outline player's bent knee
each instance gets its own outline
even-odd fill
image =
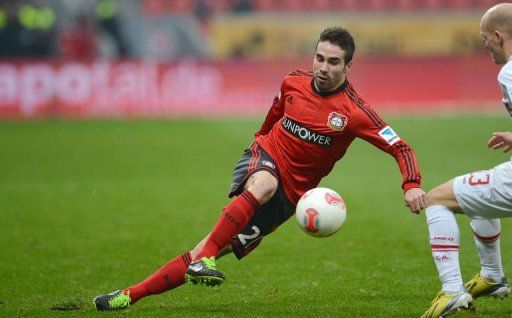
[[[427,207],[430,206],[437,205],[435,204],[440,204],[442,201],[443,192],[439,185],[438,187],[435,188],[431,190],[427,193],[426,199],[426,203]]]
[[[427,208],[434,205],[441,205],[445,206],[450,209],[454,212],[460,213],[461,211],[454,194],[453,187],[453,180],[449,181],[430,190],[427,194],[426,201]]]
[[[260,191],[266,195],[272,195],[276,192],[277,188],[277,180],[274,178],[270,178],[272,179],[268,179],[262,180],[263,181],[257,183],[258,188],[259,186]]]
[[[274,195],[277,190],[278,186],[278,181],[274,176],[267,172],[263,173],[265,174],[260,174],[252,183],[247,189],[262,203],[267,201]]]

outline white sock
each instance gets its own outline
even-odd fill
[[[471,219],[471,226],[473,230],[475,243],[479,254],[482,267],[480,274],[483,278],[496,282],[501,282],[502,278],[504,275],[501,262],[500,243],[500,236],[501,224],[500,219],[489,219],[485,220],[475,219]]]
[[[453,212],[444,206],[440,205],[426,207],[426,216],[430,235],[429,239],[435,264],[437,268],[442,285],[442,291],[446,294],[450,294],[458,292],[463,289],[463,283],[460,270],[459,259],[459,246],[460,242],[459,233],[459,229]]]

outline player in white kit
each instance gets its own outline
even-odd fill
[[[508,161],[489,170],[475,172],[457,177],[435,188],[427,194],[426,214],[429,231],[429,242],[442,285],[442,289],[433,301],[431,306],[422,317],[443,317],[461,308],[467,308],[474,299],[481,296],[490,296],[503,298],[508,296],[510,289],[502,269],[499,237],[500,235],[500,218],[512,216],[512,162]],[[491,8],[481,18],[480,31],[485,47],[489,52],[494,62],[499,65],[504,64],[498,76],[498,81],[503,94],[503,103],[512,118],[512,3],[502,3]],[[481,263],[481,270],[468,282],[463,285],[458,258],[459,252],[459,230],[454,213],[463,213],[470,217],[476,245]],[[488,148],[501,149],[505,152],[512,150],[512,132],[495,132],[488,142]]]

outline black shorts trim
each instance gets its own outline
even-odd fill
[[[279,174],[277,170],[277,166],[269,154],[264,151],[257,143],[253,143],[249,148],[245,150],[243,155],[236,165],[233,172],[233,180],[227,197],[231,198],[240,194],[244,191],[244,187],[248,179],[255,173],[259,171],[267,171],[273,175],[280,182]]]

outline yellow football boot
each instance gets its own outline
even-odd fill
[[[431,306],[420,318],[441,318],[452,313],[457,310],[469,308],[470,304],[473,300],[470,294],[464,290],[460,292],[453,294],[446,294],[441,291],[437,295],[432,302]]]
[[[465,285],[465,287],[470,294],[474,298],[485,296],[489,296],[503,299],[507,297],[510,291],[509,285],[505,277],[503,277],[501,282],[499,283],[488,281],[481,277],[479,273],[478,273],[469,281]]]

